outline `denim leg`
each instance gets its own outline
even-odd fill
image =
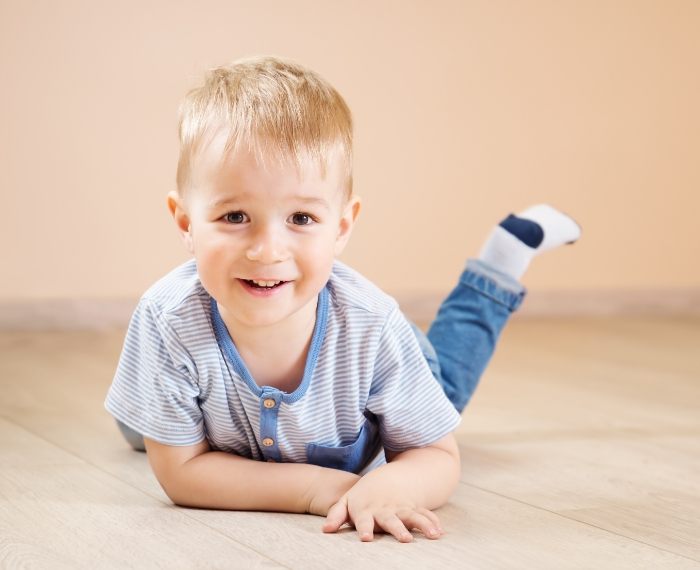
[[[145,445],[143,440],[143,436],[132,429],[118,420],[116,422],[120,431],[126,440],[132,448],[137,451],[145,451]]]
[[[458,412],[462,412],[475,390],[481,376],[493,353],[500,334],[511,313],[519,307],[526,294],[526,290],[518,281],[477,259],[470,259],[456,286],[442,304],[426,336],[413,324],[414,331],[431,370]]]
[[[412,328],[417,339],[423,355],[425,358],[433,375],[442,386],[442,375],[439,362],[438,357],[433,346],[425,334],[416,324],[409,320],[408,319],[409,324]]]

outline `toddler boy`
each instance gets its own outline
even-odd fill
[[[152,469],[169,498],[178,505],[225,509],[307,512],[327,517],[322,530],[333,533],[347,521],[355,526],[362,540],[372,540],[375,530],[389,532],[401,541],[411,541],[414,527],[432,539],[443,533],[434,510],[448,500],[460,477],[460,457],[453,433],[491,355],[503,325],[526,295],[518,280],[534,255],[578,238],[581,230],[571,218],[544,204],[505,219],[491,234],[478,259],[470,260],[455,289],[444,302],[427,336],[405,319],[394,300],[336,258],[346,245],[361,206],[352,189],[352,124],[350,111],[340,95],[318,75],[294,63],[266,57],[245,60],[211,71],[203,85],[188,94],[181,108],[177,190],[168,194],[168,206],[192,259],[165,275],[143,295],[131,319],[119,364],[105,404],[134,448],[147,450]]]

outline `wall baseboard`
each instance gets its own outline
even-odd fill
[[[25,300],[14,302],[0,301],[0,331],[78,330],[104,330],[122,328],[126,327],[133,311],[138,303],[138,299],[54,299],[50,300]]]
[[[634,291],[615,290],[607,291],[530,291],[524,303],[516,314],[516,318],[539,317],[630,316],[700,316],[700,288],[685,289]],[[0,302],[0,331],[59,330],[94,330],[117,329],[126,327],[137,303],[137,299],[58,299],[9,302]],[[427,292],[423,293],[400,293],[395,296],[407,316],[418,323],[426,324],[433,320],[444,294]]]

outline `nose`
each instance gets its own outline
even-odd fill
[[[252,239],[246,250],[246,256],[248,260],[268,264],[277,263],[289,259],[289,252],[284,239],[275,228],[267,226],[261,228],[253,234]]]

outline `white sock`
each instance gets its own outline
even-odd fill
[[[540,253],[562,245],[574,243],[581,236],[581,228],[572,218],[548,205],[541,204],[529,208],[516,215],[510,215],[494,228],[481,250],[478,258],[493,267],[519,280],[525,272],[534,256]]]

